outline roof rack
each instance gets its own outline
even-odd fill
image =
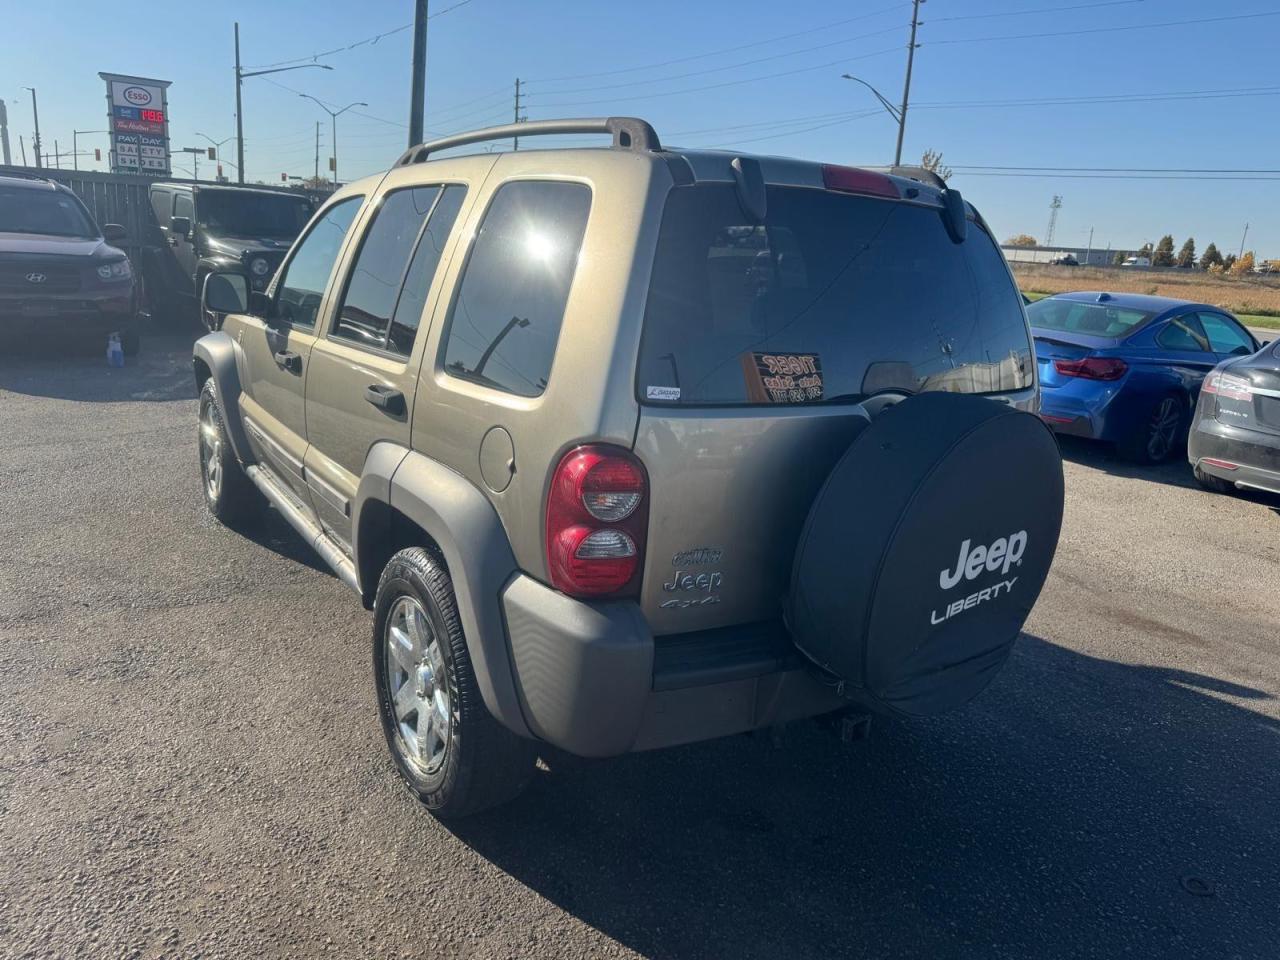
[[[910,179],[940,189],[947,189],[947,183],[939,174],[922,166],[910,165],[896,165],[888,168],[888,172],[892,175],[906,179]]]
[[[5,167],[0,167],[0,177],[20,179],[26,179],[56,184],[58,182],[51,178],[41,174],[33,173],[23,170],[18,170]]]
[[[546,135],[607,133],[613,136],[613,148],[642,152],[655,152],[663,150],[657,133],[646,120],[630,117],[595,118],[544,120],[490,127],[440,138],[411,147],[400,156],[395,166],[408,165],[424,161],[432,153],[459,146],[495,140]]]

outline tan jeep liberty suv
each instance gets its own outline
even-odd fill
[[[409,149],[389,172],[346,185],[316,212],[264,292],[248,290],[243,275],[214,273],[204,283],[204,306],[226,320],[194,346],[202,481],[209,510],[234,526],[269,501],[373,611],[373,668],[380,714],[394,763],[409,786],[437,816],[459,816],[511,798],[531,776],[540,747],[596,758],[722,736],[858,706],[913,715],[937,714],[975,697],[998,671],[1043,585],[1057,542],[1062,510],[1062,468],[1054,438],[1039,420],[1036,369],[1021,299],[990,230],[957,192],[923,170],[876,171],[778,158],[665,148],[642,119],[537,121],[454,136]],[[530,144],[558,134],[601,134],[602,147],[456,155],[456,148],[519,136]]]

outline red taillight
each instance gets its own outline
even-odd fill
[[[603,445],[587,445],[573,449],[562,458],[552,477],[547,506],[546,548],[549,574],[553,587],[575,596],[616,595],[633,591],[638,584],[647,526],[647,481],[642,465],[627,450]]]
[[[856,168],[833,165],[823,165],[822,170],[824,185],[828,190],[872,195],[896,199],[901,199],[898,189],[893,180],[886,175]]]
[[[1202,392],[1216,395],[1229,399],[1251,402],[1253,398],[1252,385],[1247,379],[1224,373],[1211,372],[1202,385]]]
[[[1127,363],[1121,359],[1105,357],[1086,357],[1076,360],[1055,359],[1053,363],[1056,371],[1061,375],[1103,381],[1114,381],[1124,376],[1128,369]]]

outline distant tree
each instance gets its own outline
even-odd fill
[[[1237,260],[1237,255],[1228,253],[1225,257],[1222,262],[1221,266],[1224,272],[1230,272]]]
[[[1200,258],[1200,263],[1201,267],[1207,270],[1216,266],[1220,267],[1223,263],[1223,258],[1215,243],[1210,242]]]
[[[1156,247],[1154,256],[1152,260],[1152,266],[1165,267],[1173,266],[1175,262],[1174,251],[1174,241],[1172,235],[1165,235],[1160,240]]]
[[[1027,247],[1034,247],[1038,245],[1035,238],[1024,233],[1011,236],[1006,242],[1006,246]]]
[[[1122,266],[1127,258],[1127,254],[1123,251],[1117,251],[1114,256],[1112,262],[1114,266]]]
[[[1230,274],[1237,277],[1249,275],[1253,273],[1255,265],[1255,256],[1253,251],[1246,251],[1244,254],[1234,261],[1230,268]]]
[[[1135,256],[1144,257],[1148,259],[1153,259],[1153,251],[1151,243],[1149,242],[1143,245]]]
[[[948,181],[952,175],[952,170],[943,163],[943,156],[941,152],[930,149],[926,149],[922,155],[921,166],[925,169],[935,173],[945,181]]]
[[[1195,243],[1194,238],[1189,237],[1182,246],[1177,257],[1177,266],[1187,268],[1194,266],[1195,260]]]

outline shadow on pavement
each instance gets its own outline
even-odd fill
[[[1025,635],[1004,675],[975,703],[954,715],[929,722],[877,719],[870,740],[845,747],[811,723],[790,728],[776,747],[766,739],[743,737],[605,762],[557,761],[520,802],[451,827],[462,840],[537,893],[636,951],[651,957],[975,957],[1273,956],[1280,929],[1280,833],[1275,824],[1280,723],[1249,708],[1269,694],[1208,676],[1094,659]]]
[[[106,344],[90,345],[80,342],[65,344],[44,340],[0,347],[0,390],[26,395],[85,402],[169,401],[194,398],[196,394],[191,364],[191,347],[196,334],[173,333],[161,335],[144,335],[139,355],[126,357],[123,369],[108,366],[105,354]]]

